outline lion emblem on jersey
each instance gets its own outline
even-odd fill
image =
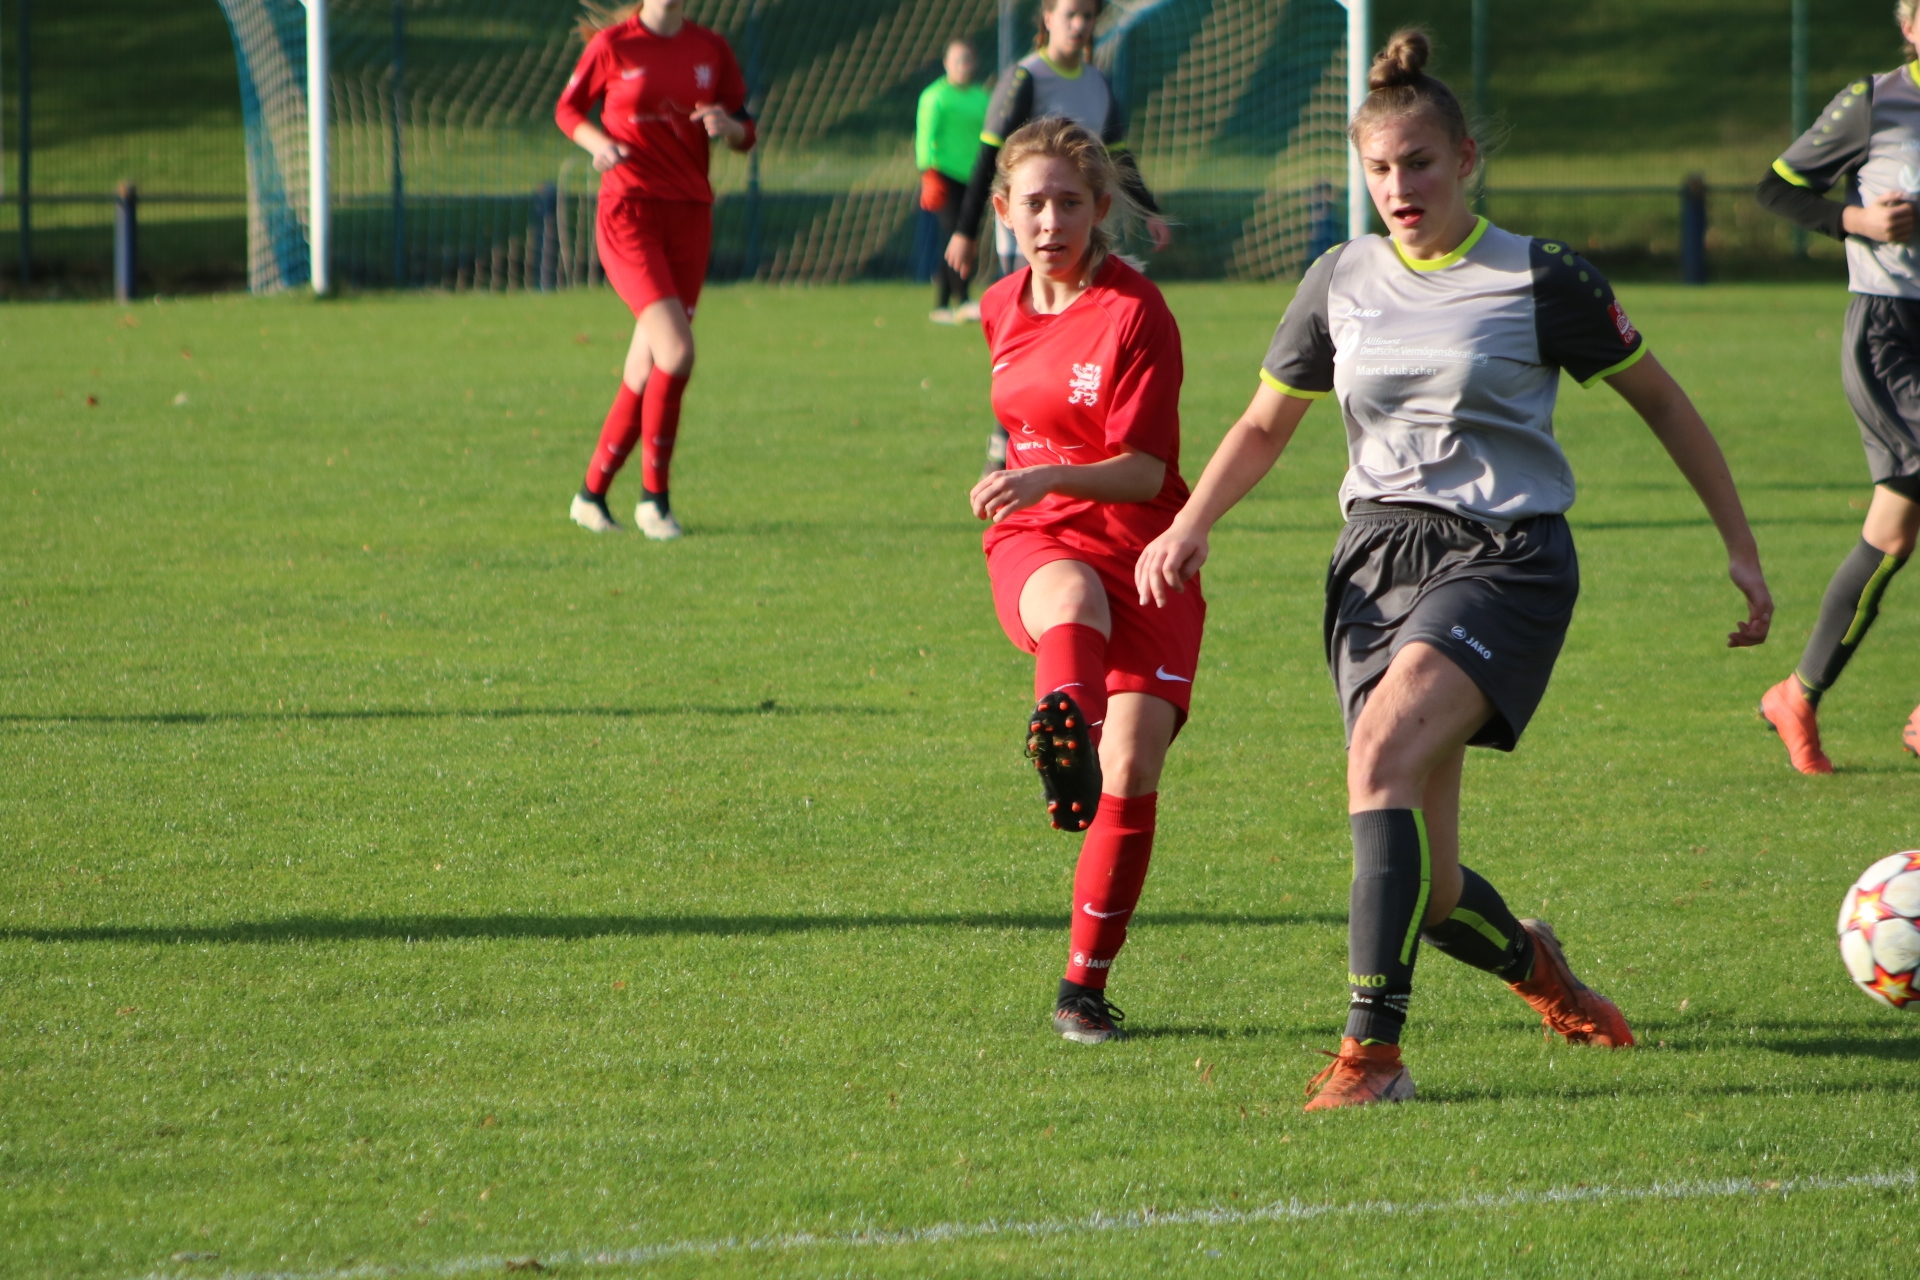
[[[1072,376],[1070,380],[1068,401],[1069,405],[1084,405],[1090,407],[1097,405],[1102,381],[1102,367],[1097,363],[1075,364],[1071,366]]]
[[[694,69],[696,87],[703,90],[713,88],[714,74],[712,66],[707,64],[697,64]]]

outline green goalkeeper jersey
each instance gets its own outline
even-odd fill
[[[934,169],[963,184],[969,178],[980,143],[980,137],[989,105],[989,93],[983,84],[955,86],[943,75],[927,88],[919,98],[916,127],[915,160],[917,170]]]

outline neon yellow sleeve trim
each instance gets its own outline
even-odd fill
[[[1004,146],[1004,137],[990,132],[983,131],[980,136],[980,141],[985,144],[998,148]]]
[[[1283,383],[1263,367],[1259,374],[1261,381],[1267,386],[1283,395],[1310,401],[1321,399],[1329,395],[1329,391],[1315,391],[1298,389]]]
[[[1807,189],[1812,189],[1811,183],[1801,176],[1781,159],[1776,159],[1772,165],[1772,171],[1786,181],[1796,186]]]
[[[1643,339],[1642,346],[1622,361],[1596,374],[1578,384],[1584,389],[1589,389],[1604,379],[1615,375],[1633,366],[1647,354],[1649,348]]]

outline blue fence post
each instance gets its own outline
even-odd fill
[[[137,191],[131,182],[121,182],[117,188],[114,210],[114,284],[116,301],[122,305],[132,301],[137,291]]]
[[[536,195],[537,287],[540,291],[553,291],[557,286],[558,250],[558,201],[557,184],[550,182],[542,185]]]
[[[1704,176],[1696,173],[1688,176],[1681,188],[1681,241],[1680,250],[1682,282],[1689,285],[1704,285],[1707,281],[1708,270],[1706,251],[1707,211],[1706,203],[1707,185]]]

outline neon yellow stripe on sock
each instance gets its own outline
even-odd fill
[[[1470,927],[1496,946],[1505,949],[1511,945],[1511,940],[1505,937],[1493,926],[1477,913],[1462,907],[1457,907],[1448,920],[1458,921]]]
[[[1885,553],[1882,561],[1863,591],[1851,626],[1841,641],[1842,646],[1854,646],[1860,642],[1877,613],[1880,601],[1892,576],[1905,563],[1906,559]]]
[[[1415,909],[1406,934],[1400,956],[1400,963],[1407,964],[1411,962],[1412,953],[1417,941],[1430,895],[1431,881],[1431,863],[1428,835],[1422,810],[1415,809],[1411,811],[1418,833],[1420,848],[1420,888]]]

